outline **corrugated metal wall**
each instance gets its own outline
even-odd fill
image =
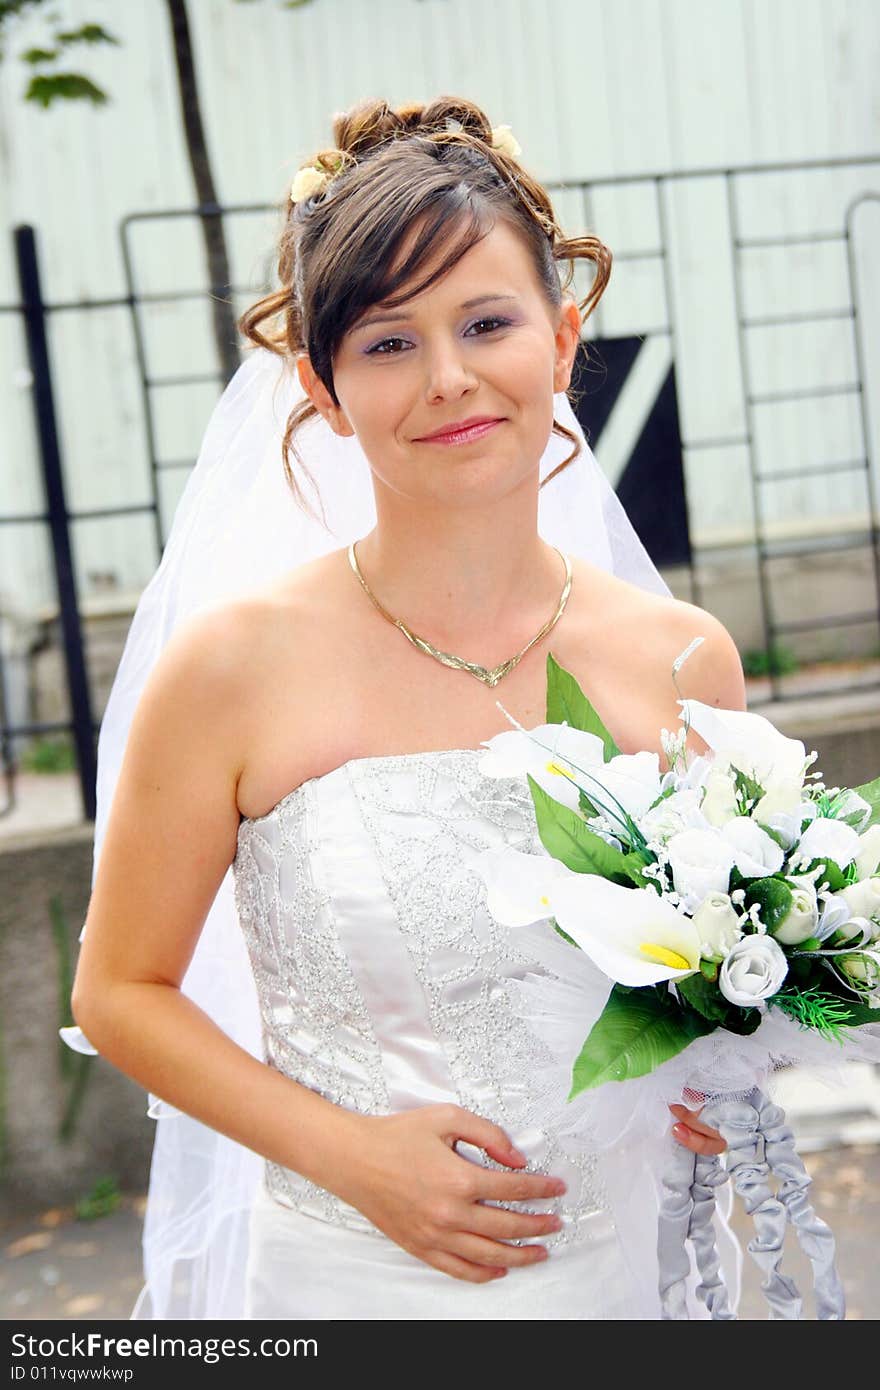
[[[281,196],[298,165],[330,140],[330,114],[370,94],[398,103],[447,92],[465,94],[518,135],[526,165],[543,180],[593,180],[880,154],[877,74],[880,9],[875,0],[390,0],[318,0],[288,11],[275,0],[189,0],[202,102],[220,198],[226,203],[271,201]],[[23,221],[37,226],[46,294],[52,302],[125,293],[117,225],[131,211],[188,206],[195,200],[182,138],[168,24],[162,0],[68,0],[53,7],[72,24],[100,21],[123,45],[83,52],[78,64],[113,96],[103,110],[68,103],[44,113],[19,99],[27,75],[13,55],[42,35],[38,17],[20,26],[0,75],[0,303],[17,299],[10,229]],[[644,406],[674,349],[684,440],[738,439],[746,426],[730,241],[731,195],[742,238],[840,233],[848,202],[868,187],[880,192],[880,165],[864,167],[737,179],[696,178],[665,184],[658,202],[650,184],[597,188],[585,228],[581,198],[557,198],[567,231],[595,231],[618,255],[660,247],[665,222],[669,282],[662,262],[620,260],[587,336],[641,333],[674,320],[675,341],[661,335],[648,341],[596,451],[611,477],[620,473]],[[148,462],[130,324],[125,308],[54,315],[50,332],[71,507],[119,505],[148,496]],[[851,322],[831,319],[794,328],[749,329],[744,374],[763,393],[852,381],[856,368]],[[846,256],[839,243],[744,252],[743,310],[751,317],[842,306],[848,299]],[[754,415],[756,447],[767,468],[856,457],[862,451],[857,398],[842,392]],[[16,317],[0,313],[0,509],[18,513],[41,502],[21,331]],[[744,539],[753,527],[748,451],[736,444],[685,451],[692,540],[704,547]],[[83,597],[110,571],[122,588],[139,589],[156,563],[152,530],[147,518],[83,521],[75,525],[76,564]],[[764,495],[776,530],[849,526],[867,513],[863,478],[822,476],[777,485]],[[193,223],[143,224],[134,239],[141,289],[191,288],[204,283],[201,245]],[[207,309],[162,306],[147,314],[150,366],[162,376],[214,365]],[[53,599],[46,538],[38,528],[2,528],[0,594],[24,606]],[[861,208],[854,223],[868,385],[873,389],[880,363],[879,202]],[[216,392],[207,388],[165,393],[158,407],[160,453],[168,458],[194,454]],[[248,217],[229,223],[234,278],[257,287],[270,261],[275,218]],[[874,390],[872,454],[880,458],[880,405]],[[167,512],[184,482],[180,472],[168,479]]]

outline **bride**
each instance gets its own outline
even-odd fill
[[[521,166],[514,137],[466,100],[443,97],[422,108],[366,102],[334,118],[335,147],[296,175],[279,248],[280,289],[244,314],[241,326],[255,347],[218,404],[161,564],[137,610],[101,733],[95,876],[72,997],[80,1048],[96,1050],[147,1089],[158,1126],[145,1231],[147,1284],[132,1317],[656,1318],[652,1266],[657,1198],[640,1179],[648,1152],[623,1154],[615,1166],[529,1122],[529,1068],[540,1047],[503,987],[529,971],[528,943],[490,919],[471,863],[480,849],[506,843],[541,853],[528,787],[480,774],[481,744],[509,726],[496,700],[528,729],[545,722],[547,652],[577,677],[623,752],[660,749],[660,730],[679,728],[671,664],[696,635],[705,639],[686,667],[689,697],[730,708],[745,708],[742,670],[732,638],[713,616],[668,594],[597,468],[566,398],[583,321],[608,283],[611,255],[595,237],[564,239],[545,191]],[[719,1153],[724,1141],[692,1109],[676,1106],[674,1138],[697,1153]],[[566,292],[557,263],[594,260],[597,278],[582,307]],[[309,509],[306,482],[325,513],[321,524]]]

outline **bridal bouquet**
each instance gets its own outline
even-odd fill
[[[570,1060],[568,1102],[592,1089],[658,1075],[664,1099],[734,1097],[740,1111],[706,1109],[702,1118],[718,1124],[735,1160],[744,1124],[752,1144],[785,1117],[755,1089],[779,1064],[880,1055],[873,1024],[880,1025],[880,777],[855,788],[829,788],[809,768],[818,756],[756,714],[711,707],[681,698],[683,729],[660,732],[669,770],[661,772],[657,752],[622,753],[574,678],[549,655],[546,724],[527,731],[503,711],[516,727],[489,740],[479,768],[486,775],[527,777],[545,855],[495,847],[479,856],[491,915],[510,928],[544,922],[568,945],[584,953],[612,987]],[[532,1015],[560,1009],[576,1019],[577,990],[555,995],[545,987],[534,996]],[[778,1274],[778,1251],[764,1289],[776,1316],[800,1316],[784,1309],[790,1283]],[[842,1297],[826,1248],[817,1289],[831,1318]],[[664,1316],[683,1315],[679,1271],[665,1283]],[[803,1203],[804,1176],[798,1205],[815,1248],[824,1226]],[[704,1285],[699,1292],[715,1316],[730,1316],[722,1293]],[[776,1135],[778,1168],[793,1161],[790,1131]],[[696,756],[685,745],[690,727],[704,740],[710,752]],[[847,1046],[863,1033],[872,1040],[865,1052]],[[789,1219],[795,1222],[796,1184],[790,1183]],[[556,950],[556,973],[573,981],[579,970],[560,968]],[[672,678],[699,641],[699,637],[675,662]],[[686,1235],[698,1243],[692,1220]]]

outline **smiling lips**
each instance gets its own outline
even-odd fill
[[[468,443],[484,436],[496,425],[503,422],[500,418],[484,417],[479,417],[461,426],[420,438],[415,442],[420,442],[451,445],[458,445]]]

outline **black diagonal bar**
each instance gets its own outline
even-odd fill
[[[94,820],[96,808],[96,765],[94,731],[69,533],[69,520],[60,455],[46,331],[46,310],[41,291],[35,232],[31,225],[20,225],[15,228],[16,257],[29,361],[33,379],[33,398],[40,455],[46,495],[72,716],[73,728],[84,814],[89,820]]]

